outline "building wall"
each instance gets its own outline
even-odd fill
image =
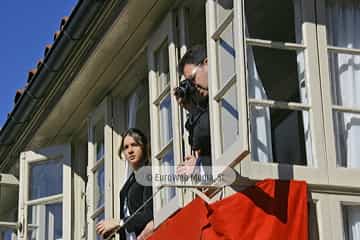
[[[147,133],[152,144],[152,165],[163,167],[169,159],[172,164],[166,165],[170,170],[183,161],[182,156],[190,152],[186,133],[183,129],[186,113],[177,106],[175,98],[171,96],[171,90],[177,86],[181,78],[177,71],[177,63],[188,47],[198,44],[207,45],[209,65],[209,99],[213,166],[217,174],[229,165],[240,175],[254,181],[268,178],[306,180],[309,186],[310,239],[353,239],[348,226],[357,222],[353,213],[359,212],[360,195],[358,178],[359,170],[343,164],[337,153],[347,146],[336,147],[336,135],[332,113],[330,68],[327,64],[329,44],[326,39],[325,7],[321,9],[322,0],[316,9],[313,1],[270,3],[263,1],[209,1],[178,1],[172,7],[164,1],[158,1],[161,11],[153,17],[149,14],[143,21],[152,21],[153,25],[148,26],[149,35],[140,35],[136,47],[127,49],[126,56],[131,56],[130,62],[120,62],[125,67],[117,77],[105,79],[94,96],[93,107],[87,113],[86,125],[64,143],[71,143],[71,177],[63,183],[71,183],[71,189],[64,189],[64,198],[68,203],[63,210],[63,226],[71,222],[71,239],[97,239],[94,228],[97,221],[103,218],[119,218],[119,192],[129,171],[118,153],[122,132],[129,127],[139,127]],[[154,198],[154,214],[156,225],[161,224],[169,216],[192,200],[196,196],[189,190],[171,189],[162,190]],[[245,186],[243,181],[238,183],[238,188],[228,187],[212,194],[204,192],[215,199],[220,199],[229,196]],[[356,54],[358,49],[332,47],[332,51]],[[345,108],[337,108],[346,113],[357,112],[356,108]],[[115,72],[116,66],[108,66]],[[24,182],[20,182],[20,188],[24,188]],[[106,96],[98,100],[95,96]],[[25,193],[20,190],[20,197]]]

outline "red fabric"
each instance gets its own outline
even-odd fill
[[[239,240],[243,239],[250,240],[277,240],[281,239],[302,240],[308,239],[307,186],[305,182],[297,181],[285,181],[265,180],[257,184],[216,203],[208,205],[200,199],[196,199],[159,227],[152,236],[151,240],[185,239],[204,240]]]
[[[181,210],[175,215],[163,223],[161,225],[151,237],[150,239],[153,240],[163,239],[170,240],[168,239],[175,240],[201,239],[202,231],[203,226],[208,224],[207,213],[207,207],[205,202],[201,198],[197,198],[194,200]]]

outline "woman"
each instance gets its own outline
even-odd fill
[[[103,237],[107,237],[107,236],[120,228],[121,239],[132,240],[140,240],[145,239],[153,232],[153,203],[151,199],[147,204],[128,221],[126,220],[135,213],[135,211],[143,205],[145,201],[152,197],[152,187],[140,185],[135,178],[136,171],[142,167],[148,164],[148,144],[145,135],[140,130],[133,128],[129,128],[123,135],[119,153],[123,153],[127,161],[134,171],[127,180],[120,192],[120,222],[114,219],[110,219],[99,222],[96,226],[96,232]]]

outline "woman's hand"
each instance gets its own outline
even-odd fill
[[[152,219],[151,221],[147,223],[147,224],[143,230],[137,238],[137,240],[145,240],[152,235],[152,234],[154,230],[154,223]]]
[[[117,220],[113,219],[109,219],[107,220],[103,220],[99,222],[96,226],[96,230],[97,234],[101,235],[103,237],[109,234],[117,228],[120,227],[120,223]]]

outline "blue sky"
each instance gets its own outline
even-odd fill
[[[13,100],[17,89],[24,87],[26,83],[28,71],[36,66],[37,61],[43,57],[45,45],[53,42],[53,36],[54,32],[58,31],[60,23],[62,17],[70,15],[71,11],[76,4],[78,0],[40,0],[30,1],[8,0],[2,0],[0,10],[0,29],[1,33],[0,42],[0,72],[1,76],[0,99],[0,127],[2,127],[7,118],[7,114],[12,111],[14,104]]]

